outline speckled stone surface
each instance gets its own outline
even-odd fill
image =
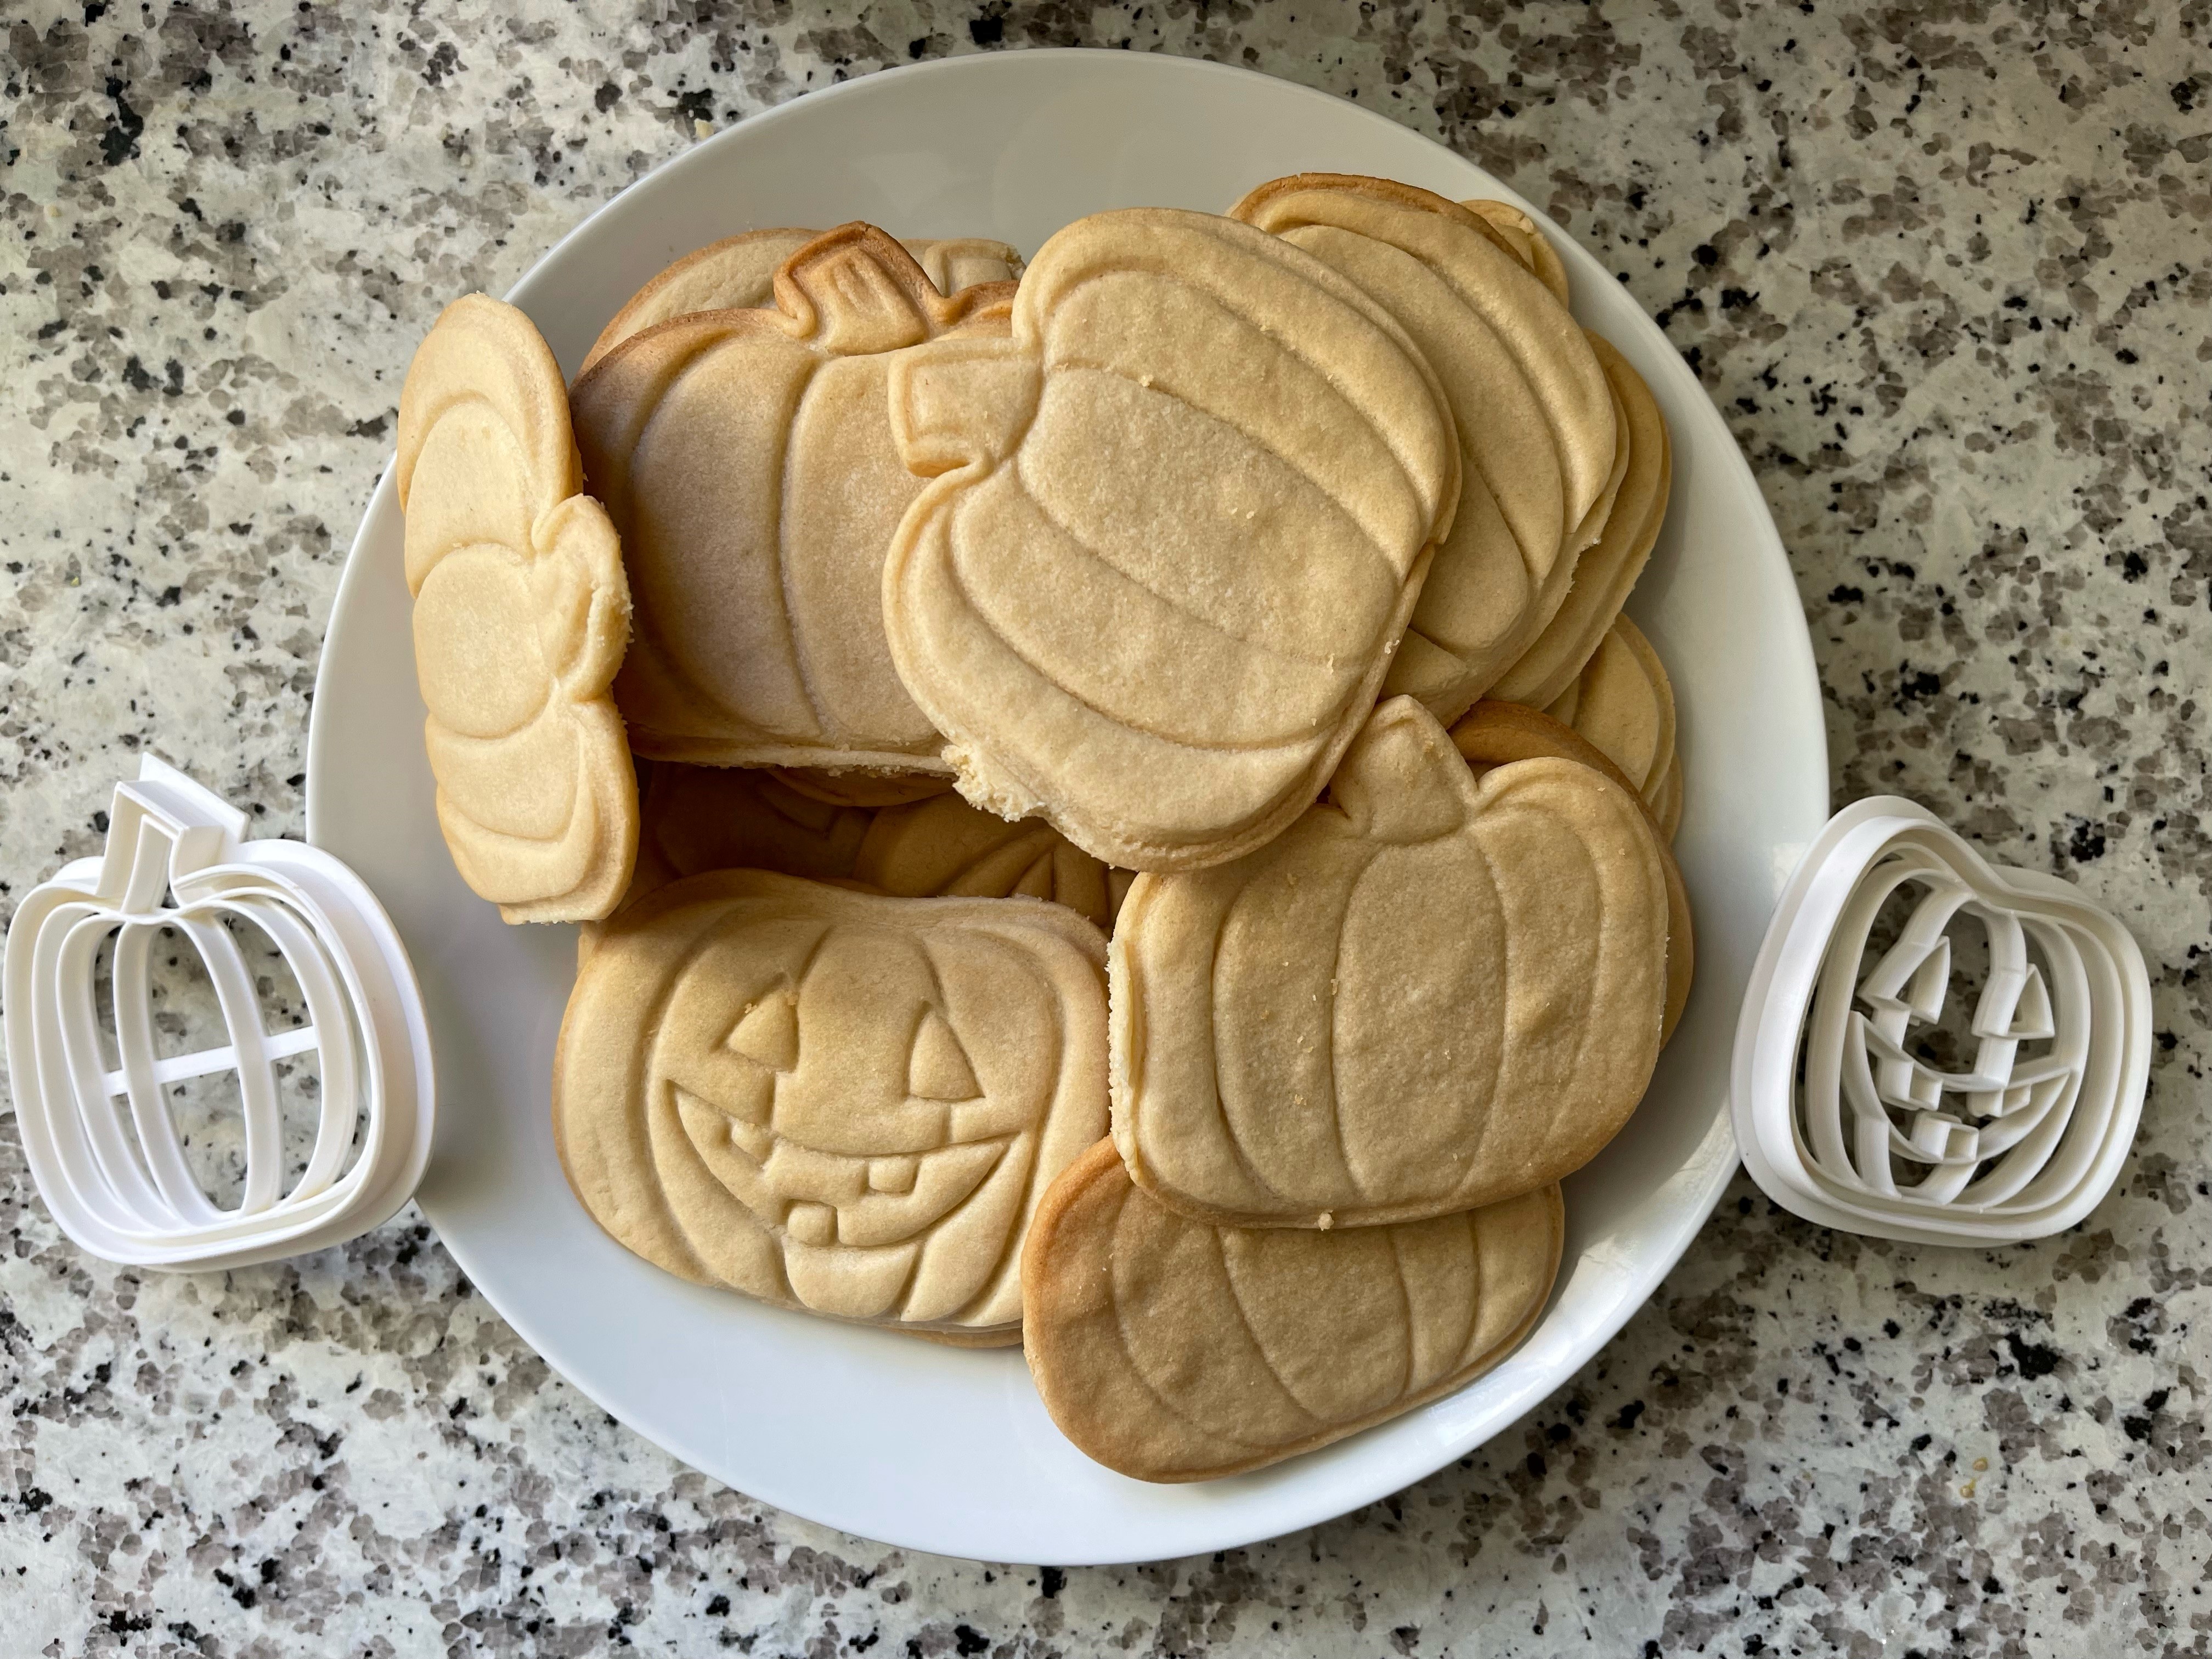
[[[118,1273],[64,1243],[29,1190],[13,1117],[0,1121],[0,1647],[10,1654],[843,1653],[2178,1655],[2212,1652],[2206,1056],[2212,574],[2206,386],[2212,381],[2212,16],[2204,2],[1505,5],[920,3],[469,7],[33,0],[8,8],[0,208],[0,914],[60,859],[93,850],[108,784],[152,741],[277,830],[298,830],[307,703],[343,551],[385,456],[409,351],[445,299],[506,284],[594,205],[698,135],[835,78],[950,52],[1084,42],[1211,56],[1354,96],[1495,168],[1605,256],[1698,368],[1753,464],[1795,562],[1826,692],[1838,800],[1883,788],[1921,798],[2003,859],[2072,875],[2130,920],[2151,960],[2160,1048],[2141,1141],[2119,1188],[2083,1227],[2035,1248],[1948,1254],[1834,1237],[1775,1212],[1741,1179],[1663,1291],[1583,1375],[1478,1455],[1363,1512],[1263,1547],[1140,1569],[1053,1571],[920,1558],[809,1527],[697,1476],[608,1420],[553,1376],[466,1284],[413,1212],[343,1251],[213,1279]]]

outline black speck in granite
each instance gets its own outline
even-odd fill
[[[2067,1236],[2008,1250],[1929,1251],[1826,1232],[1780,1212],[1741,1180],[1662,1291],[1577,1377],[1491,1446],[1386,1502],[1274,1544],[1132,1570],[993,1568],[906,1554],[799,1523],[679,1467],[562,1385],[475,1294],[413,1212],[356,1244],[289,1264],[189,1278],[115,1270],[70,1248],[31,1194],[12,1118],[0,1121],[0,1568],[11,1653],[872,1654],[1276,1653],[2030,1656],[2212,1650],[2207,1595],[2212,1231],[2204,1066],[2212,1045],[2211,727],[2212,78],[2203,2],[1577,5],[870,3],[593,9],[97,1],[9,13],[0,169],[0,915],[58,861],[94,850],[108,785],[152,746],[296,834],[308,695],[343,550],[381,465],[410,348],[450,297],[505,286],[595,205],[700,134],[820,85],[948,52],[1082,44],[1210,57],[1316,85],[1446,142],[1549,208],[1665,325],[1750,458],[1798,574],[1826,700],[1838,800],[1890,790],[1924,800],[1998,858],[2074,877],[2129,921],[2150,961],[2159,1036],[2142,1140],[2112,1199]]]

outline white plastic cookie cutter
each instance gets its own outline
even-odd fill
[[[1988,1245],[2045,1237],[2081,1221],[2113,1184],[2135,1133],[2146,1089],[2152,1035],[2149,984],[2141,951],[2125,927],[2065,880],[1991,864],[1923,807],[1899,797],[1875,797],[1838,812],[1809,848],[1783,895],[1751,975],[1733,1054],[1732,1102],[1735,1133],[1749,1173],[1773,1200],[1808,1221],[1919,1244]],[[1976,1046],[1969,1071],[1948,1071],[1914,1046],[1911,1030],[1938,1023],[1953,982],[1953,939],[1963,923],[1979,927],[1988,961],[1968,1026]],[[1886,951],[1872,952],[1877,920],[1905,908],[1911,907]]]
[[[434,1099],[431,1048],[419,992],[398,933],[370,890],[336,857],[295,841],[246,839],[247,818],[179,771],[149,756],[137,781],[116,786],[104,855],[75,861],[27,896],[7,932],[5,1033],[11,1089],[32,1176],[58,1224],[87,1251],[124,1264],[183,1270],[228,1268],[315,1250],[347,1240],[385,1221],[414,1191],[429,1151]],[[168,1085],[227,1072],[236,1075],[244,1140],[242,1198],[234,1208],[218,1208],[190,1167],[168,1102]],[[166,929],[189,940],[204,963],[230,1041],[198,1052],[159,1055],[150,999],[152,957]],[[311,1149],[289,1184],[276,1064],[312,1051],[320,1095]],[[309,1022],[292,1030],[265,1030],[256,978],[232,927],[259,933],[289,967]],[[100,955],[112,938],[112,1026],[102,1030],[98,991]]]

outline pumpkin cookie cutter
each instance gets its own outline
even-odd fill
[[[434,1103],[432,1053],[421,995],[398,934],[368,888],[333,855],[294,841],[247,839],[248,817],[171,766],[146,756],[137,779],[115,787],[104,854],[72,862],[27,896],[9,927],[5,962],[5,1036],[11,1089],[32,1176],[59,1226],[88,1252],[126,1265],[179,1270],[224,1269],[309,1252],[347,1241],[387,1219],[413,1193],[429,1152]],[[226,1073],[236,1076],[244,1146],[242,1196],[234,1207],[218,1207],[188,1162],[168,1101],[169,1085]],[[150,998],[152,959],[166,931],[190,943],[204,963],[229,1041],[189,1053],[158,1053]],[[267,1030],[256,976],[234,928],[281,955],[296,985],[307,1022],[283,1030]],[[303,1159],[287,1157],[277,1064],[313,1052],[318,1079],[313,1144]],[[101,952],[112,939],[112,1023],[104,1027],[98,984]]]
[[[1808,848],[1782,896],[1751,975],[1733,1052],[1732,1106],[1736,1138],[1752,1177],[1778,1203],[1815,1224],[1911,1243],[1986,1246],[2046,1237],[2080,1222],[2110,1189],[2131,1144],[2146,1091],[2152,1035],[2150,991],[2142,952],[2125,927],[2066,880],[1991,863],[1917,803],[1887,795],[1860,801],[1835,816]],[[1967,1026],[1972,1054],[1964,1069],[1948,1064],[1913,1032],[1936,1025],[1954,994],[1954,946],[1978,927],[1987,957]],[[1894,941],[1874,949],[1886,915],[1893,926]]]

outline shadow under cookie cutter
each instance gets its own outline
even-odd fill
[[[9,927],[5,966],[5,1032],[11,1091],[33,1177],[58,1224],[88,1252],[128,1265],[181,1270],[222,1269],[295,1255],[344,1242],[384,1222],[413,1194],[429,1152],[434,1105],[432,1054],[420,993],[398,933],[368,887],[335,856],[295,841],[246,839],[247,817],[173,768],[146,756],[137,780],[116,786],[104,854],[72,862],[27,896]],[[219,1208],[191,1168],[166,1098],[170,1085],[228,1072],[237,1076],[244,1146],[243,1195],[235,1208]],[[205,963],[229,1042],[186,1054],[160,1054],[150,1004],[152,954],[165,929],[183,935]],[[256,978],[226,920],[253,928],[286,961],[309,1018],[290,1030],[265,1030]],[[288,1182],[276,1064],[313,1051],[320,1097],[313,1145],[298,1175]],[[112,1026],[103,1031],[97,992],[99,955],[112,939]]]
[[[1915,1243],[1996,1245],[2048,1236],[2080,1222],[2112,1186],[2134,1136],[2146,1090],[2152,1032],[2149,984],[2141,951],[2126,928],[2070,884],[2051,875],[1992,865],[1923,808],[1899,797],[1872,797],[1838,812],[1811,845],[1784,892],[1751,975],[1736,1036],[1730,1085],[1735,1129],[1748,1172],[1775,1202],[1817,1224]],[[1952,976],[1951,930],[1964,919],[1983,928],[1990,964],[1969,1024],[1977,1046],[1970,1071],[1947,1071],[1912,1048],[1910,1029],[1940,1019]],[[1867,962],[1876,920],[1899,894],[1917,899],[1893,945]]]

